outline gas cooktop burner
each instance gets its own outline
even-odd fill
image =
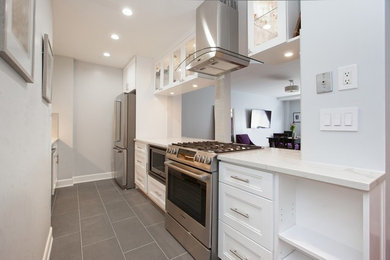
[[[209,152],[220,153],[233,152],[249,150],[257,149],[261,149],[263,147],[259,146],[242,144],[234,143],[225,143],[214,141],[203,141],[199,142],[194,142],[176,143],[171,145],[182,147],[185,148],[196,149],[196,150]]]

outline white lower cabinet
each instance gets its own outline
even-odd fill
[[[147,181],[148,177],[146,169],[142,167],[141,166],[136,164],[135,167],[135,183],[139,189],[140,189],[145,193],[147,193]]]
[[[152,177],[148,176],[148,197],[154,202],[162,209],[165,211],[165,185],[156,180]]]
[[[239,232],[229,226],[221,221],[219,221],[219,241],[218,256],[223,260],[272,260],[272,253],[259,245]]]
[[[221,259],[244,260],[251,260],[260,259],[262,260],[273,259],[274,241],[274,215],[273,190],[273,175],[265,172],[226,163],[220,163],[219,200],[219,234],[218,255]]]
[[[220,183],[219,188],[219,218],[225,223],[238,230],[247,237],[255,241],[269,250],[272,250],[273,246],[273,204],[270,200],[260,197],[223,183]]]

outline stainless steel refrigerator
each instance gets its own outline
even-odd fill
[[[134,146],[136,118],[136,93],[134,89],[132,92],[119,95],[115,101],[114,138],[114,146],[113,150],[114,164],[114,176],[117,183],[123,188],[131,189],[135,187],[134,180]]]

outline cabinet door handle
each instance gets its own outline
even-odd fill
[[[230,210],[234,212],[247,218],[249,218],[249,214],[245,213],[244,213],[240,211],[236,208],[230,208]]]
[[[142,161],[138,160],[137,161],[136,159],[137,163],[142,164]]]
[[[237,251],[238,250],[234,250],[230,249],[230,252],[235,255],[235,256],[241,260],[248,260],[248,259],[240,255]]]
[[[247,183],[249,183],[249,179],[243,179],[237,176],[230,176],[231,178]]]
[[[156,191],[155,190],[155,194],[159,197],[163,196],[160,194],[162,193],[160,193]]]

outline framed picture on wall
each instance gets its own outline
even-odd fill
[[[34,27],[35,5],[35,0],[0,0],[0,55],[27,83],[33,83],[34,59]]]
[[[301,121],[301,116],[300,112],[293,112],[293,123],[300,123]]]
[[[53,72],[53,68],[54,58],[53,53],[48,34],[45,34],[43,40],[43,54],[42,61],[43,59],[42,79],[42,95],[43,99],[47,101],[49,103],[51,103],[52,97],[52,90],[51,85]]]

